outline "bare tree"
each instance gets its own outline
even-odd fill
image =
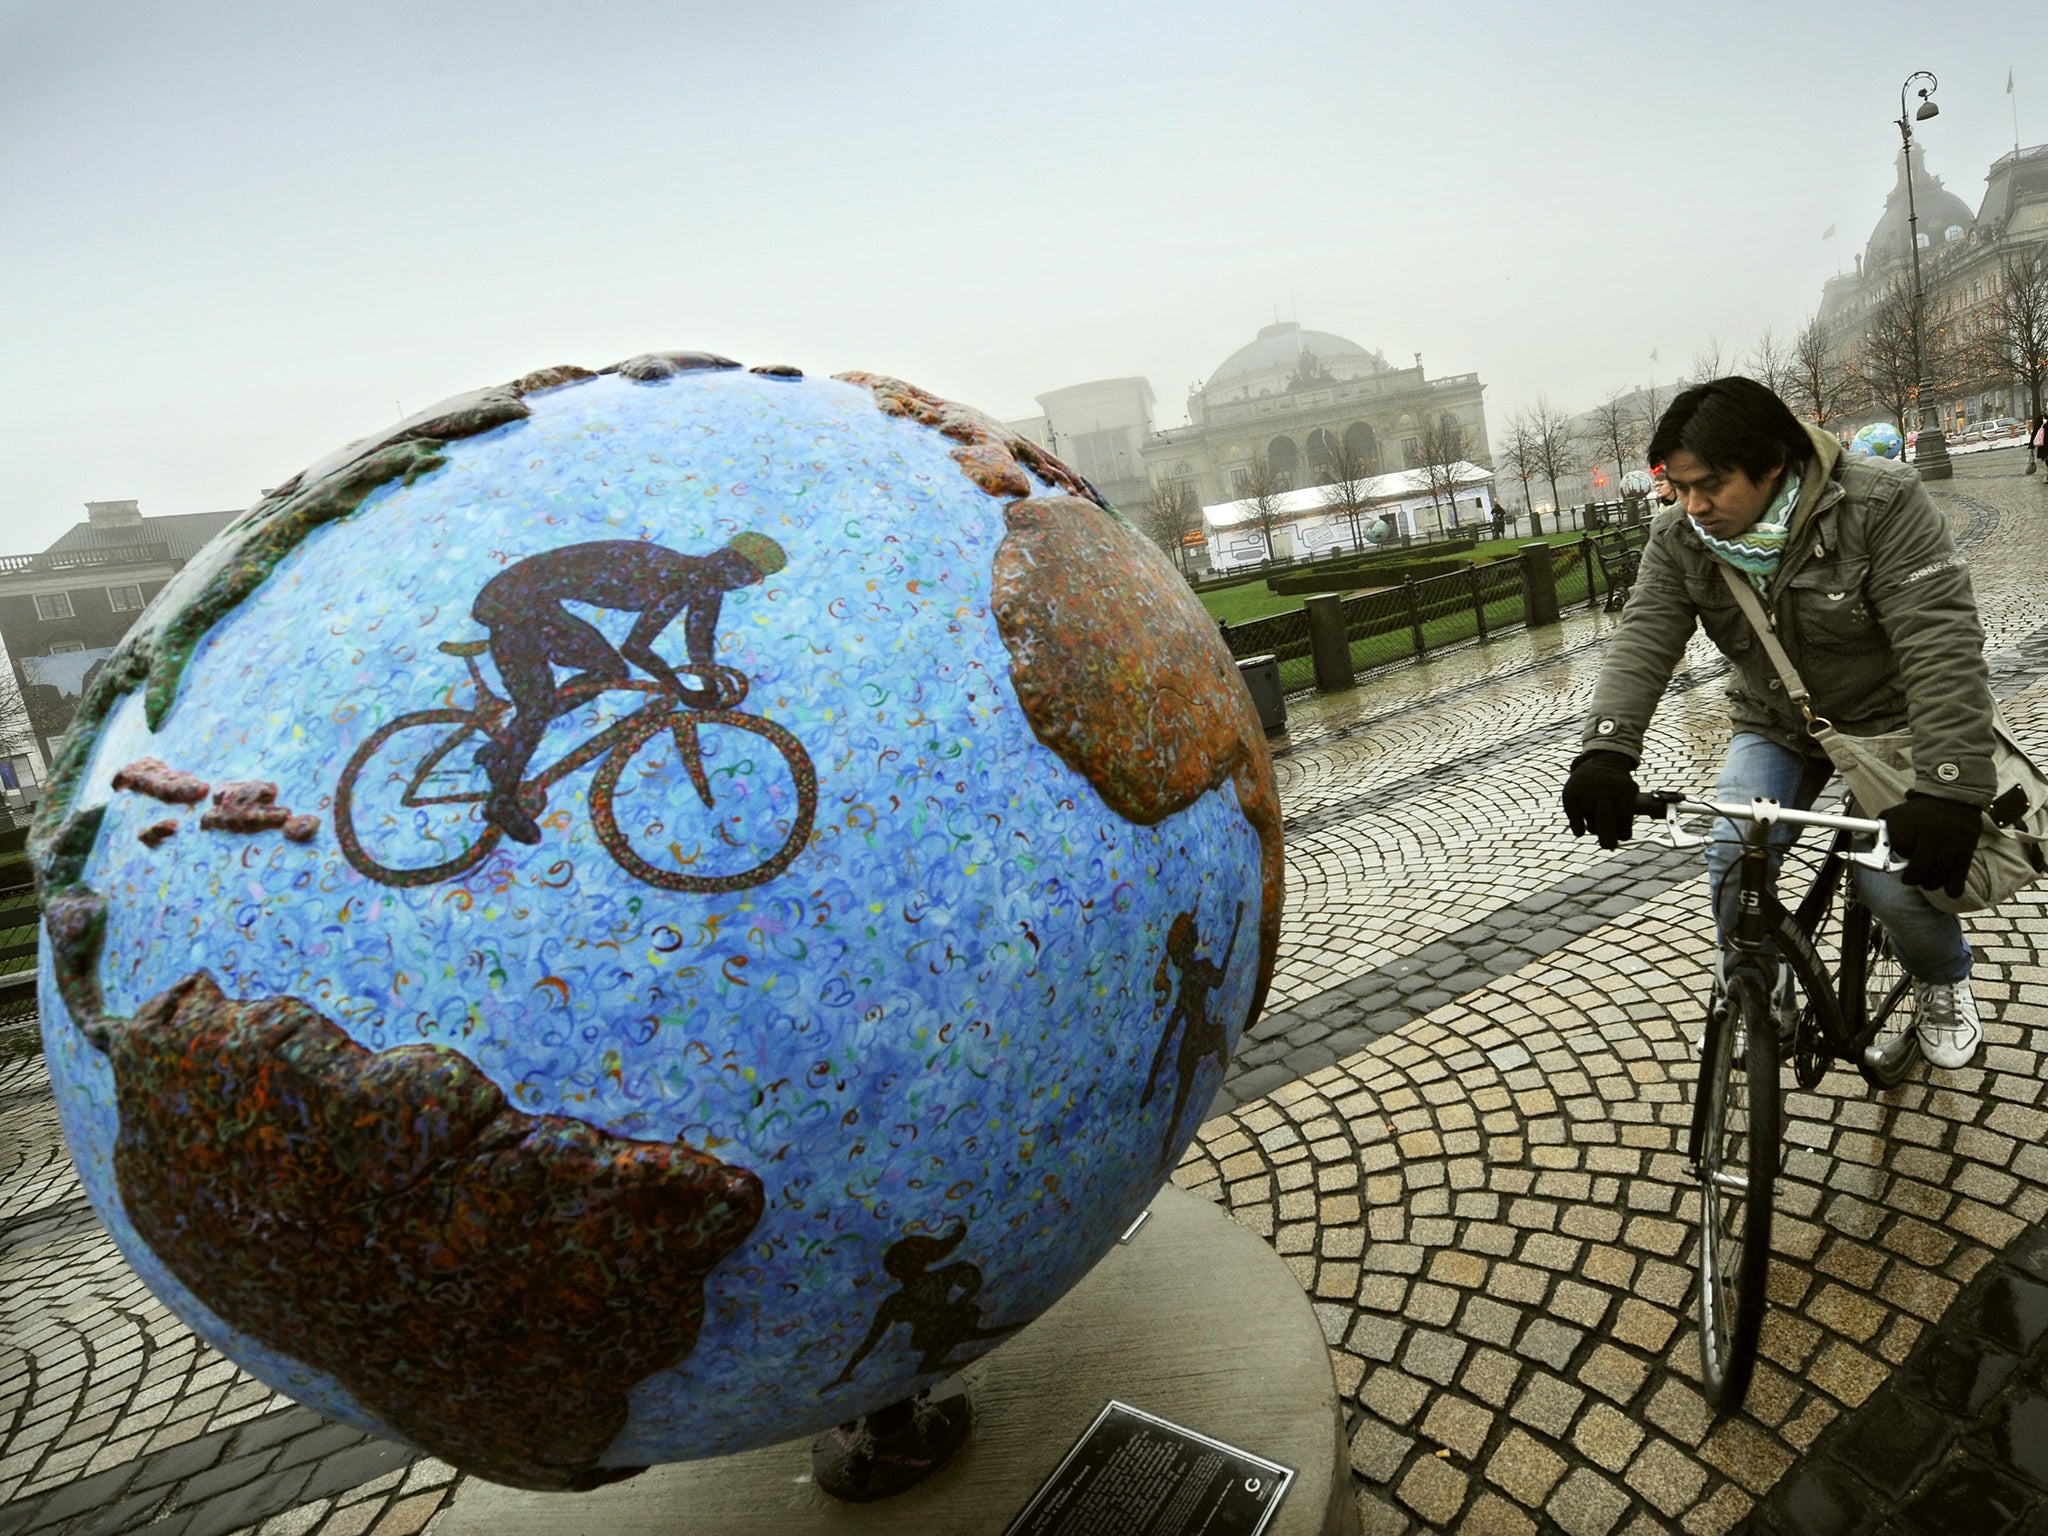
[[[1722,344],[1718,337],[1710,336],[1706,343],[1695,351],[1692,363],[1694,382],[1704,382],[1725,376],[1727,372]]]
[[[1648,444],[1653,437],[1665,411],[1670,403],[1670,398],[1661,386],[1653,382],[1640,392],[1637,398],[1637,421],[1640,437],[1646,449]]]
[[[1186,575],[1186,537],[1199,521],[1200,507],[1191,485],[1179,480],[1159,481],[1139,509],[1142,529],[1173,558],[1181,572]]]
[[[0,651],[0,755],[22,752],[38,752],[45,764],[53,759],[57,746],[75,715],[75,708],[53,685],[39,684],[23,685],[20,674],[4,653]]]
[[[1611,460],[1617,467],[1617,480],[1628,471],[1630,461],[1639,455],[1642,441],[1637,414],[1619,390],[1589,412],[1590,428],[1585,437],[1594,465]]]
[[[1256,454],[1247,467],[1241,500],[1246,504],[1252,525],[1258,529],[1264,538],[1268,563],[1276,558],[1273,541],[1274,532],[1285,519],[1279,502],[1286,488],[1263,454]]]
[[[1766,325],[1744,363],[1744,369],[1749,376],[1783,399],[1788,399],[1795,381],[1793,349],[1777,337],[1772,326]]]
[[[1545,396],[1539,396],[1537,405],[1529,415],[1528,422],[1535,453],[1534,465],[1549,483],[1552,494],[1552,503],[1562,527],[1562,507],[1557,487],[1557,477],[1569,474],[1579,467],[1577,455],[1578,444],[1568,418],[1555,410]]]
[[[0,657],[0,754],[26,750],[36,734],[34,716],[11,664]]]
[[[1919,374],[1915,345],[1918,304],[1909,286],[1902,280],[1893,282],[1870,309],[1851,370],[1867,402],[1890,414],[1903,431],[1908,430],[1910,408],[1918,390]]]
[[[1790,347],[1789,386],[1784,398],[1817,426],[1824,429],[1843,412],[1854,383],[1847,369],[1832,356],[1827,333],[1816,314],[1799,330]]]
[[[1417,439],[1417,467],[1424,472],[1440,532],[1445,526],[1445,507],[1451,508],[1451,521],[1455,523],[1455,498],[1458,466],[1465,460],[1466,434],[1462,425],[1450,413],[1441,413],[1433,420],[1423,419]]]
[[[2048,256],[2040,245],[2006,254],[2002,262],[1997,289],[1991,304],[1991,326],[1983,338],[1984,360],[1989,368],[2023,383],[2032,402],[2030,419],[2038,419],[2044,412],[2044,385],[2048,385]]]
[[[1364,549],[1366,542],[1361,529],[1361,520],[1368,512],[1368,482],[1372,477],[1369,466],[1351,445],[1339,439],[1330,448],[1324,487],[1327,507],[1345,517],[1349,525],[1354,549]]]
[[[1527,412],[1517,412],[1506,421],[1507,437],[1496,451],[1497,460],[1516,474],[1523,488],[1525,506],[1533,508],[1533,497],[1530,490],[1530,475],[1541,473],[1534,432]]]

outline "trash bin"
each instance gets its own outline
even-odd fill
[[[1286,721],[1286,708],[1279,680],[1277,657],[1270,654],[1240,659],[1239,667],[1254,704],[1262,726],[1268,732],[1283,728]]]

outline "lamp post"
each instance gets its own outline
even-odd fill
[[[1931,406],[1932,386],[1926,365],[1924,342],[1924,290],[1921,277],[1916,204],[1913,186],[1912,123],[1937,116],[1939,109],[1931,97],[1939,82],[1931,72],[1917,71],[1906,79],[1901,88],[1901,112],[1896,124],[1901,132],[1909,203],[1909,242],[1911,247],[1914,279],[1913,331],[1916,377],[1915,402],[1920,418],[1915,445],[1915,462],[1922,480],[1950,479],[1954,473],[1939,420]],[[1922,78],[1929,83],[1918,90],[1920,105],[1908,116],[1907,93]]]

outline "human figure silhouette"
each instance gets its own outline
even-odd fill
[[[975,1299],[984,1281],[978,1266],[964,1260],[929,1268],[959,1245],[968,1230],[963,1221],[946,1237],[909,1233],[884,1251],[883,1269],[901,1286],[879,1303],[869,1332],[836,1377],[821,1392],[844,1384],[891,1327],[900,1324],[911,1328],[911,1346],[920,1351],[918,1374],[957,1369],[968,1362],[947,1359],[955,1347],[976,1340],[996,1338],[1013,1331],[1015,1326],[988,1329],[980,1326],[980,1309]]]
[[[1228,1048],[1224,1028],[1208,1018],[1209,994],[1225,980],[1229,960],[1241,923],[1244,905],[1240,900],[1223,958],[1215,963],[1195,958],[1199,937],[1193,910],[1177,914],[1169,928],[1165,955],[1156,970],[1153,989],[1161,1004],[1171,985],[1166,971],[1169,960],[1180,972],[1180,990],[1164,1023],[1140,1103],[1149,1104],[1160,1068],[1179,1025],[1180,1042],[1176,1060],[1177,1085],[1173,1107],[1166,1120],[1159,1167],[1163,1174],[1174,1149],[1175,1129],[1191,1095],[1194,1079],[1202,1063],[1213,1056],[1222,1065]]]
[[[476,760],[492,781],[484,816],[514,840],[532,845],[541,839],[538,825],[519,797],[520,780],[548,725],[562,711],[561,687],[622,682],[636,664],[689,706],[703,708],[717,704],[718,692],[712,682],[717,626],[724,593],[764,580],[787,563],[782,546],[764,535],[744,531],[710,555],[690,556],[647,542],[620,540],[571,545],[534,555],[509,566],[484,585],[472,605],[472,616],[490,630],[489,650],[515,712],[500,734],[477,751]],[[597,628],[562,607],[569,600],[641,615],[624,641],[615,649]],[[672,621],[684,613],[689,668],[705,686],[687,686],[652,644]],[[581,669],[561,686],[555,681],[555,665]]]

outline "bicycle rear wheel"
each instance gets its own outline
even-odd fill
[[[1857,1066],[1874,1088],[1894,1087],[1904,1076],[1916,1054],[1910,999],[1910,978],[1904,973],[1882,924],[1852,890],[1845,901],[1839,991],[1840,1007],[1856,1041]]]
[[[1766,996],[1752,975],[1741,973],[1732,978],[1720,1018],[1710,1018],[1694,1113],[1694,1144],[1700,1189],[1699,1314],[1704,1392],[1717,1409],[1732,1410],[1741,1404],[1752,1376],[1766,1299],[1774,1189],[1781,1143],[1777,1034]]]

